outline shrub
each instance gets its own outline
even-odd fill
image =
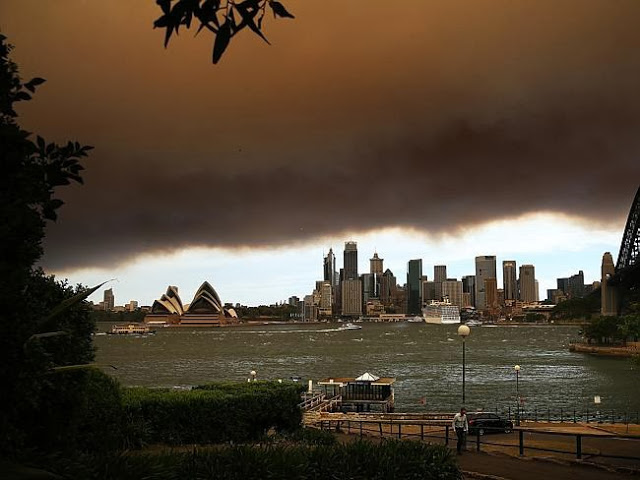
[[[156,454],[84,456],[73,460],[58,458],[48,464],[50,470],[67,478],[86,478],[127,480],[143,478],[164,479],[235,479],[239,480],[331,478],[336,479],[367,479],[409,478],[455,480],[462,478],[454,456],[446,447],[408,441],[390,440],[377,444],[359,441],[354,443],[311,447],[303,445],[236,446],[194,451],[188,453],[168,452]]]
[[[229,441],[244,442],[257,440],[272,428],[278,431],[292,431],[301,427],[301,412],[298,406],[301,387],[295,384],[281,384],[273,382],[253,382],[245,384],[224,383],[203,385],[189,391],[178,390],[135,388],[125,389],[123,393],[123,406],[127,424],[126,444],[131,446],[153,443],[163,443],[168,445],[221,443]]]

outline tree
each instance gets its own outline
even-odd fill
[[[233,0],[155,0],[162,11],[162,15],[154,21],[154,28],[165,28],[164,44],[166,48],[173,34],[178,34],[180,27],[191,28],[192,22],[199,24],[196,35],[205,29],[214,34],[214,40],[212,52],[212,63],[217,64],[227,48],[232,38],[247,27],[269,45],[269,42],[263,32],[263,23],[268,5],[274,17],[289,18],[295,18],[285,7],[282,3],[274,0],[244,0],[240,2]]]
[[[93,328],[86,306],[78,305],[65,311],[63,315],[51,316],[56,306],[78,294],[81,288],[58,282],[35,267],[43,252],[42,245],[47,221],[56,221],[57,211],[63,203],[55,194],[57,189],[72,182],[83,183],[80,173],[83,169],[80,161],[92,147],[73,142],[62,145],[47,142],[38,135],[34,140],[31,133],[24,130],[18,125],[15,106],[18,102],[31,100],[33,92],[46,81],[37,77],[25,82],[20,79],[17,65],[9,58],[12,47],[0,33],[0,172],[0,298],[0,429],[3,433],[0,443],[5,450],[8,442],[19,441],[22,424],[28,420],[37,421],[32,414],[36,412],[42,389],[49,381],[47,375],[53,367],[87,362],[94,358],[90,335]]]

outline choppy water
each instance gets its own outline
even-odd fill
[[[339,331],[336,325],[302,325],[246,326],[230,328],[159,328],[157,335],[145,338],[118,336],[96,336],[97,362],[115,365],[119,370],[108,370],[126,385],[163,386],[188,385],[218,380],[245,381],[251,370],[256,370],[260,379],[275,379],[295,376],[316,381],[325,377],[356,376],[368,371],[379,376],[396,376],[396,411],[451,410],[459,407],[461,400],[462,368],[462,345],[454,326],[401,323],[393,324],[363,324],[363,330]],[[594,408],[594,395],[602,398],[601,409],[640,411],[640,366],[631,360],[591,356],[568,352],[568,342],[578,337],[578,327],[551,326],[546,327],[474,327],[466,342],[466,405],[472,408],[492,409],[514,404],[516,395],[514,365],[520,364],[520,393],[529,407],[577,409]]]

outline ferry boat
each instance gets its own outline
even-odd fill
[[[125,325],[113,325],[111,329],[110,334],[121,335],[126,335],[131,334],[138,335],[149,334],[153,334],[156,332],[149,328],[149,326],[142,324],[129,324]]]
[[[459,308],[457,305],[452,305],[448,299],[443,300],[445,301],[433,301],[422,309],[424,321],[431,324],[458,324],[461,322]]]

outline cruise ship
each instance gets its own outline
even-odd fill
[[[424,321],[431,324],[458,324],[461,322],[459,308],[457,305],[452,305],[446,297],[444,301],[433,301],[422,309]]]

